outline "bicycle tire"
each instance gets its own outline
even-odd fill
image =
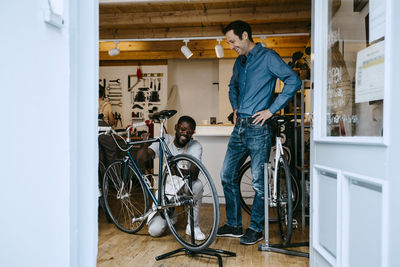
[[[292,193],[291,178],[289,166],[285,157],[280,157],[277,173],[278,173],[277,182],[277,206],[278,222],[281,240],[281,244],[285,247],[289,244],[291,239],[293,227],[293,208]]]
[[[206,249],[215,239],[219,222],[219,205],[217,192],[212,179],[209,173],[202,163],[196,158],[187,154],[179,154],[169,159],[168,162],[169,169],[175,170],[178,165],[180,171],[174,171],[173,177],[168,178],[169,174],[168,168],[164,169],[162,183],[162,206],[179,202],[185,203],[178,207],[165,209],[163,214],[173,235],[182,246],[191,251],[200,251]],[[202,195],[195,198],[194,187],[190,187],[190,183],[188,177],[190,177],[190,173],[185,176],[182,172],[183,169],[190,170],[192,163],[200,170],[196,181],[198,191],[203,191]],[[193,213],[196,208],[194,203],[201,203],[198,210],[199,226],[205,236],[205,240],[196,240],[193,229],[194,221],[189,219],[193,217]],[[174,183],[179,180],[184,181],[183,185],[176,195],[167,189],[167,179],[174,179]],[[186,233],[188,225],[190,230],[188,235]]]
[[[238,175],[239,188],[240,196],[240,201],[242,209],[247,213],[251,215],[251,210],[255,192],[252,188],[251,181],[252,181],[251,168],[251,161],[247,161],[239,170]],[[300,203],[301,193],[299,189],[299,183],[292,174],[291,176],[292,188],[293,210],[295,211],[298,207],[299,201]]]
[[[106,210],[112,221],[116,226],[120,230],[127,233],[133,234],[141,230],[145,224],[146,220],[141,220],[133,222],[133,218],[138,218],[143,215],[148,209],[149,204],[148,195],[143,182],[138,175],[131,164],[122,160],[117,160],[109,165],[104,175],[103,186],[103,196]],[[123,177],[124,173],[126,176],[123,182]]]
[[[246,213],[251,214],[251,208],[253,201],[255,193],[252,187],[251,163],[251,162],[252,161],[248,161],[240,168],[238,173],[239,183],[240,200],[242,209],[246,212]]]
[[[101,161],[99,161],[98,168],[98,183],[99,197],[98,199],[99,205],[104,212],[106,217],[107,222],[112,222],[112,221],[106,209],[105,204],[105,203],[102,191],[103,191],[103,180],[106,168],[105,167],[104,163]]]

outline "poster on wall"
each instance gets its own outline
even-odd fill
[[[381,41],[362,50],[357,53],[356,72],[355,100],[355,103],[365,102],[379,100],[383,99],[384,91],[384,54],[385,50],[384,41]]]
[[[385,36],[385,25],[386,5],[386,1],[376,0],[369,0],[369,39],[370,43],[381,38]]]

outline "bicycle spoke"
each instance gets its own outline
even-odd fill
[[[166,177],[170,170],[173,170],[175,175],[180,176],[184,183],[176,195],[175,199],[167,200],[172,193],[163,191],[163,205],[176,201],[181,206],[173,208],[174,212],[169,212],[165,211],[164,215],[173,234],[177,241],[187,248],[194,251],[203,249],[209,246],[215,237],[219,216],[218,202],[215,187],[210,176],[201,163],[196,159],[188,155],[178,155],[169,160],[169,169],[163,174],[163,188],[165,191],[167,181]],[[196,240],[196,235],[192,233],[188,236],[187,231],[191,232],[194,228],[195,234],[199,228],[206,238],[203,240]],[[196,175],[198,169],[198,175],[194,177],[194,172]],[[191,222],[195,224],[190,226]],[[175,222],[177,217],[178,222]]]
[[[134,218],[142,216],[148,210],[148,204],[147,191],[145,191],[143,183],[139,180],[138,176],[132,167],[121,160],[111,164],[106,171],[105,179],[104,183],[105,201],[107,211],[115,225],[121,230],[128,233],[134,233],[140,230],[144,226],[145,221],[132,222]],[[121,176],[125,173],[126,177]]]

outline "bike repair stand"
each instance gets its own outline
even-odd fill
[[[219,267],[223,267],[221,254],[223,254],[229,256],[236,256],[236,253],[235,253],[228,251],[218,249],[206,248],[202,250],[198,251],[194,251],[186,248],[181,248],[174,250],[161,255],[154,257],[157,261],[178,253],[181,252],[185,252],[185,254],[190,256],[194,256],[197,254],[201,254],[205,255],[214,256],[218,258],[218,261]],[[192,225],[191,240],[192,244],[195,244],[195,239],[193,225],[194,225],[193,212],[193,205],[191,205],[189,210],[190,222],[191,227]],[[189,179],[189,187],[192,188],[192,181],[193,180]]]
[[[212,256],[218,257],[218,261],[219,267],[223,267],[221,254],[223,254],[229,256],[236,256],[236,253],[235,253],[228,251],[217,249],[207,248],[203,250],[199,251],[193,251],[186,248],[180,248],[158,256],[154,257],[157,261],[165,258],[178,253],[181,252],[185,252],[185,254],[190,256],[194,256],[197,254],[202,254]]]
[[[291,250],[286,249],[286,247],[299,247],[308,246],[309,242],[290,243],[284,247],[280,244],[269,244],[269,198],[268,193],[269,195],[268,171],[264,171],[264,183],[265,215],[265,227],[264,231],[265,235],[265,244],[260,244],[258,248],[259,251],[264,251],[275,252],[295,256],[305,257],[309,257],[309,253]],[[265,163],[264,170],[268,170],[268,163]]]

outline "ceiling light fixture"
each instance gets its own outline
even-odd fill
[[[222,38],[217,38],[218,43],[215,47],[215,50],[217,58],[223,58],[224,56],[224,50],[221,44],[220,43],[222,40]]]
[[[114,41],[115,47],[112,49],[108,51],[109,56],[115,56],[119,54],[120,52],[119,48],[118,50],[118,45],[119,41]]]
[[[192,55],[193,57],[193,55],[192,51],[188,48],[187,44],[189,41],[189,39],[185,39],[182,41],[186,44],[181,47],[181,51],[188,60]]]

